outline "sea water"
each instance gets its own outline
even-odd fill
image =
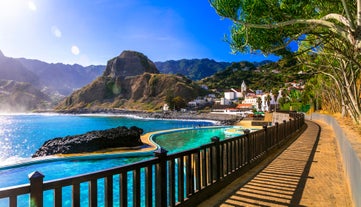
[[[177,128],[207,126],[214,125],[214,122],[204,121],[169,120],[143,119],[132,117],[101,115],[70,115],[48,114],[24,114],[12,115],[4,114],[0,116],[0,188],[29,183],[28,176],[31,172],[38,171],[45,175],[44,180],[50,180],[82,174],[119,166],[143,160],[150,157],[136,157],[104,159],[74,160],[63,160],[47,162],[31,163],[31,155],[47,140],[57,137],[80,134],[94,130],[100,130],[123,126],[129,127],[136,126],[143,129],[144,133],[161,130]],[[1,167],[15,164],[20,161],[29,165],[21,165],[14,167]],[[178,139],[178,146],[182,145]],[[214,136],[209,133],[209,137]],[[166,142],[163,138],[159,139]],[[179,149],[185,149],[181,147]]]

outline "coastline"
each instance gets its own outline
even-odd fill
[[[153,112],[137,110],[110,109],[99,109],[95,110],[91,109],[76,109],[72,110],[60,110],[38,111],[33,111],[36,113],[54,113],[63,114],[86,115],[110,115],[131,116],[138,117],[146,119],[164,119],[187,120],[200,120],[204,121],[206,120],[215,121],[218,123],[215,125],[234,125],[242,120],[242,117],[236,115],[224,114],[218,114],[207,112],[208,113],[191,111],[183,112],[172,111],[160,112]]]

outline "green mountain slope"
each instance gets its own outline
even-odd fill
[[[217,62],[213,60],[207,59],[183,59],[181,60],[171,60],[163,62],[155,62],[156,65],[158,69],[161,73],[168,74],[181,74],[191,79],[192,80],[199,80],[212,75],[215,73],[223,70],[231,64],[232,63],[222,62]]]
[[[202,79],[198,83],[206,85],[212,89],[222,89],[239,88],[244,80],[248,88],[252,89],[257,90],[269,91],[276,88],[282,88],[286,82],[290,82],[296,80],[304,79],[308,79],[307,75],[301,74],[297,74],[299,70],[293,69],[289,69],[291,65],[283,66],[278,63],[268,63],[268,64],[256,67],[253,63],[247,62],[242,62],[238,63],[234,63],[228,67],[224,70],[217,73],[209,77]]]

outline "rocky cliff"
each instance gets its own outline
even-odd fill
[[[143,130],[134,126],[129,128],[124,127],[120,127],[104,130],[92,131],[84,134],[64,137],[55,138],[47,141],[34,153],[32,157],[38,157],[50,155],[61,154],[68,154],[79,153],[92,152],[111,148],[126,147],[134,147],[143,145],[140,136],[143,132]]]
[[[133,76],[142,74],[146,72],[151,73],[155,73],[155,74],[159,73],[159,72],[154,63],[150,60],[143,54],[135,51],[123,51],[119,56],[112,59],[108,61],[106,68],[104,72],[103,76],[114,78],[119,77]]]
[[[45,94],[38,89],[34,87],[29,83],[13,81],[14,80],[0,80],[0,112],[24,112],[36,109],[42,109],[51,107],[51,101],[50,97]]]
[[[136,109],[146,110],[159,109],[165,102],[165,97],[170,93],[175,96],[180,96],[188,100],[195,98],[202,92],[201,88],[190,80],[182,76],[160,74],[153,62],[144,55],[140,53],[132,51],[124,51],[121,55],[108,61],[108,64],[102,76],[98,78],[90,84],[75,92],[58,105],[55,109],[63,111],[81,109],[85,108],[90,109],[105,109],[109,108]]]

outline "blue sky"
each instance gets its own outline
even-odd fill
[[[124,50],[133,50],[141,52],[154,61],[160,61],[199,58],[209,58],[218,61],[225,61],[232,62],[246,60],[253,62],[267,59],[276,60],[274,56],[265,57],[261,54],[232,54],[229,46],[224,40],[224,35],[229,33],[232,23],[228,20],[218,16],[207,0],[81,0],[0,0],[0,49],[7,57],[23,57],[31,59],[37,59],[51,63],[58,62],[72,64],[77,63],[83,65],[100,64],[105,65],[108,60],[118,55]]]

